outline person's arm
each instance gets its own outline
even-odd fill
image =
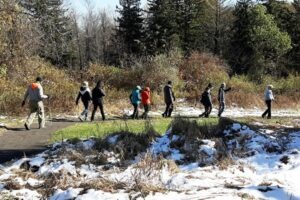
[[[106,96],[106,95],[103,89],[100,89],[101,96],[104,96],[102,97]]]
[[[224,92],[227,92],[231,90],[233,88],[230,87],[226,89],[225,88]]]
[[[22,104],[22,106],[24,106],[29,94],[28,87],[27,90],[26,90]]]
[[[275,100],[273,94],[273,93],[270,89],[269,93],[270,91],[269,96],[270,94],[270,98],[273,102]]]
[[[79,92],[77,97],[76,100],[76,105],[78,105],[80,97],[81,97],[81,93]]]
[[[88,88],[88,92],[87,90],[89,96],[89,100],[92,100],[92,94],[90,90]]]
[[[46,99],[49,97],[46,95],[44,95],[42,86],[39,86],[38,89],[39,90],[38,94],[40,99]]]
[[[170,88],[171,97],[173,100],[174,102],[176,100],[173,90]]]

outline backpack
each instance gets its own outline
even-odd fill
[[[203,104],[204,104],[206,96],[206,93],[205,95],[206,92],[203,92],[201,96],[201,98],[200,102]]]

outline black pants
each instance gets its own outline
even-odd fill
[[[224,112],[225,106],[225,102],[219,102],[219,110],[218,115],[220,118],[223,112]]]
[[[162,114],[164,118],[165,117],[171,117],[171,116],[173,109],[173,103],[172,102],[168,102],[167,104],[166,102],[166,109],[164,113]]]
[[[89,107],[89,101],[82,101],[84,106],[84,109],[80,116],[80,119],[82,115],[84,118],[84,120],[86,120],[88,115]]]
[[[200,115],[198,116],[200,117],[204,117],[208,118],[212,110],[212,104],[208,104],[206,105],[202,104],[204,105],[205,109],[205,111]]]
[[[94,106],[92,113],[91,120],[92,122],[94,119],[94,117],[98,107],[99,107],[102,117],[103,122],[105,119],[104,109],[103,106],[103,102],[93,102]]]
[[[262,114],[263,119],[267,114],[268,119],[269,118],[270,120],[271,116],[271,109],[272,105],[271,107],[272,102],[271,104],[272,101],[270,100],[266,100],[265,102],[267,106],[267,107],[266,111]]]
[[[143,105],[144,107],[144,112],[142,116],[143,119],[147,119],[148,117],[148,113],[150,109],[150,105],[149,104],[145,104]]]
[[[134,111],[132,115],[132,119],[138,119],[139,115],[138,104],[132,104],[134,107]]]

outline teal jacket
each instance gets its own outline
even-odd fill
[[[136,88],[136,89],[133,90],[130,96],[131,103],[134,104],[140,104],[141,100],[140,90]]]

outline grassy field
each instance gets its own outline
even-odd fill
[[[144,133],[144,131],[150,124],[158,134],[164,134],[170,126],[173,119],[167,118],[161,118],[159,119],[154,119],[149,121],[141,120],[126,120],[128,121],[121,120],[117,120],[107,121],[95,123],[78,123],[74,125],[56,132],[53,136],[51,142],[61,141],[65,139],[74,139],[79,138],[84,139],[92,137],[96,137],[98,138],[105,137],[106,135],[125,130],[133,133],[140,134]],[[218,118],[200,119],[196,118],[190,120],[195,120],[201,125],[207,124],[209,125],[218,123]]]

